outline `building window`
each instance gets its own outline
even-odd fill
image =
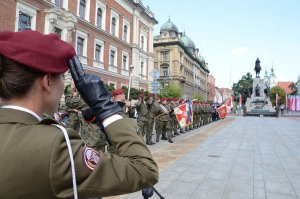
[[[142,36],[141,39],[141,49],[144,50],[144,36]]]
[[[162,52],[162,60],[165,61],[169,61],[169,53],[167,52]]]
[[[54,33],[58,35],[61,40],[62,34],[62,30],[56,27],[54,27]]]
[[[123,70],[127,70],[127,56],[125,55],[123,55],[123,66],[122,64]]]
[[[141,76],[144,76],[144,62],[142,60],[141,65]]]
[[[58,7],[63,7],[63,0],[55,0],[55,5]]]
[[[79,9],[79,16],[84,19],[85,17],[86,2],[86,0],[80,0]]]
[[[115,66],[115,52],[116,51],[112,50],[110,52],[110,64],[111,66]]]
[[[126,43],[127,41],[128,28],[127,25],[124,25],[124,30],[123,39]]]
[[[84,39],[80,37],[77,37],[77,53],[79,56],[83,56],[84,44]]]
[[[163,75],[164,77],[168,76],[168,69],[169,68],[165,67],[163,68],[162,69]]]
[[[116,18],[114,17],[112,18],[111,27],[111,32],[114,36],[116,33]]]
[[[97,10],[97,26],[101,28],[102,26],[102,10],[103,9],[99,8]]]
[[[19,14],[19,20],[18,27],[18,31],[29,30],[31,29],[31,22],[32,16],[29,15],[20,11]]]
[[[101,61],[101,50],[102,46],[98,44],[96,44],[95,51],[95,60],[97,61]]]

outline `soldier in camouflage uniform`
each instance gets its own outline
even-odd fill
[[[170,118],[171,126],[171,134],[174,130],[174,136],[177,135],[179,135],[178,131],[177,133],[178,122],[176,116],[174,112],[174,108],[176,107],[175,100],[175,98],[170,98],[170,104],[169,104],[171,109],[169,114]]]
[[[124,91],[122,88],[120,89],[115,90],[110,93],[111,99],[111,101],[117,102],[123,109],[123,111],[119,113],[122,117],[128,118],[127,109],[128,108],[127,105],[125,97]]]
[[[71,85],[72,86],[67,86],[66,89],[65,98],[65,102],[67,109],[67,110],[69,113],[69,122],[68,126],[78,132],[80,128],[80,122],[78,114],[83,108],[87,108],[87,106],[83,100],[82,100],[77,91],[73,82],[72,80]]]
[[[148,126],[147,118],[148,116],[148,111],[146,103],[144,101],[144,94],[139,94],[139,98],[136,104],[136,110],[138,115],[137,117],[137,121],[139,129],[139,133],[144,137],[145,133],[146,134]]]
[[[146,102],[148,111],[147,123],[148,122],[147,126],[146,139],[146,144],[148,145],[152,145],[156,143],[152,141],[152,136],[154,125],[154,119],[155,115],[157,115],[160,111],[159,104],[154,100],[155,94],[150,92],[148,101]]]
[[[197,116],[196,112],[197,112],[196,100],[195,100],[193,101],[192,102],[193,116],[193,125],[192,123],[193,129],[195,129],[197,128]]]
[[[79,113],[79,118],[81,123],[81,127],[79,133],[79,134],[83,140],[86,145],[87,146],[93,148],[98,151],[100,150],[104,152],[105,152],[105,146],[107,145],[106,141],[106,137],[104,133],[100,130],[99,125],[97,125],[96,120],[90,108],[87,108],[82,111],[82,113]]]
[[[171,111],[171,108],[169,104],[167,104],[167,98],[163,98],[162,101],[162,105],[166,108],[164,109],[168,111],[167,112],[161,111],[164,113],[160,115],[156,118],[156,121],[158,121],[158,125],[156,127],[156,142],[159,142],[159,138],[162,133],[162,140],[167,140],[171,143],[173,143],[171,129],[171,122],[169,114],[169,111]]]

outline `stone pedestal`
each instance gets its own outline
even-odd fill
[[[250,98],[247,98],[246,104],[245,104],[247,111],[246,110],[246,115],[251,116],[262,116],[260,115],[267,116],[276,116],[276,112],[274,108],[273,108],[269,97],[265,95],[264,88],[265,90],[264,80],[258,77],[253,80],[253,86],[252,93]]]

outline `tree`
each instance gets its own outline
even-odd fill
[[[276,104],[276,94],[278,94],[279,98],[279,100],[278,105],[286,103],[285,102],[285,94],[286,96],[284,89],[283,89],[278,86],[275,86],[271,88],[270,91],[270,99],[271,101],[273,106],[277,105]]]
[[[105,87],[106,89],[109,93],[115,90],[115,87],[111,84],[109,85],[105,84]]]
[[[242,95],[243,103],[244,104],[246,99],[251,96],[253,83],[253,78],[251,74],[249,73],[245,74],[247,75],[242,76],[242,77],[238,82],[233,84],[233,88],[232,88],[234,93],[235,101],[238,102],[239,102],[239,97],[240,93]]]
[[[292,91],[293,92],[289,94],[294,95],[296,95],[298,91],[297,85],[293,82],[294,83],[292,83],[288,86]]]
[[[192,99],[197,99],[197,100],[202,102],[206,100],[205,99],[204,96],[203,96],[199,94],[194,94],[192,97]]]
[[[161,91],[161,95],[162,97],[173,98],[181,98],[183,92],[181,88],[178,84],[174,83],[170,83],[169,85],[164,87]]]

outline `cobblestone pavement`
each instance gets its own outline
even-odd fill
[[[154,187],[167,199],[262,199],[266,198],[271,199],[300,199],[300,119],[283,117],[278,118],[256,117],[229,117],[224,120],[219,121],[189,132],[174,139],[175,144],[170,144],[162,141],[158,144],[150,148],[151,151],[158,164],[160,171],[160,180]],[[109,198],[136,199],[143,198],[141,192],[136,192],[125,196],[111,197]],[[160,198],[155,194],[151,198],[156,199]]]

